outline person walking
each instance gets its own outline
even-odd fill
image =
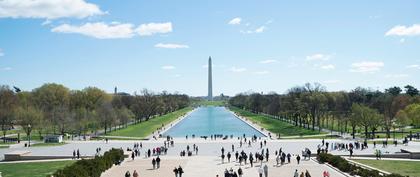
[[[78,148],[77,151],[77,159],[80,159],[80,152]]]
[[[76,151],[74,149],[73,154],[73,158],[71,159],[76,159]]]
[[[308,170],[306,170],[305,175],[305,177],[311,177],[311,176]]]
[[[301,159],[299,155],[296,157],[296,159],[299,166],[300,163],[300,159]]]
[[[175,177],[178,177],[178,168],[176,166],[173,171],[175,175]]]
[[[155,169],[156,165],[156,161],[154,157],[152,160],[153,169]]]
[[[126,177],[131,177],[131,175],[129,171],[126,171],[125,176]]]
[[[295,177],[299,177],[299,175],[297,169],[295,169],[294,176]]]
[[[134,152],[132,152],[131,157],[133,161],[135,157],[135,156]]]
[[[242,177],[243,173],[243,170],[239,167],[237,175],[238,173],[239,177]]]
[[[264,172],[264,176],[267,177],[268,177],[268,166],[265,164],[263,168]]]
[[[157,169],[158,168],[160,168],[160,162],[161,160],[159,156],[156,158]]]
[[[182,175],[184,172],[181,166],[179,166],[178,171],[179,177],[182,177]]]
[[[229,151],[227,154],[228,161],[230,164],[231,153]]]
[[[134,170],[133,175],[133,177],[139,177],[139,175],[136,170]]]
[[[259,177],[263,177],[263,175],[264,171],[262,167],[260,166],[258,169]]]
[[[304,172],[301,172],[300,177],[305,177]]]

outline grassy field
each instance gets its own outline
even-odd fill
[[[43,143],[31,144],[31,147],[41,147],[56,146],[61,146],[66,144],[68,143],[63,142],[61,143]]]
[[[233,107],[229,108],[240,116],[246,117],[255,123],[271,132],[276,134],[280,134],[282,136],[296,136],[313,135],[322,134],[326,132],[319,132],[297,127],[293,125],[279,120],[273,119],[267,116],[263,115],[255,114],[248,111]]]
[[[24,177],[44,177],[51,174],[57,170],[58,169],[64,168],[65,166],[70,165],[76,161],[55,161],[53,162],[41,162],[19,163],[10,163],[0,164],[0,170],[2,177],[19,177],[17,176]]]
[[[191,106],[186,108],[182,109],[165,115],[153,118],[147,121],[143,122],[133,125],[131,125],[126,128],[109,133],[108,135],[113,136],[137,137],[145,138],[158,128],[159,128],[163,125],[162,124],[166,125],[175,120],[181,116],[192,110]]]
[[[404,161],[384,160],[354,160],[354,161],[368,165],[391,173],[395,173],[406,176],[412,176],[419,177],[420,175],[420,162],[418,161]]]

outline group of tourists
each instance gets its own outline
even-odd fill
[[[196,156],[198,153],[198,147],[195,143],[194,145],[193,143],[192,152],[189,145],[187,145],[186,150],[183,150],[180,152],[180,156],[183,157],[187,155],[188,156],[192,156],[194,152]]]
[[[73,150],[72,159],[80,159],[80,152],[78,148],[77,150]]]

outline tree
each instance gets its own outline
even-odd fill
[[[405,88],[406,94],[407,94],[413,97],[414,96],[418,95],[419,94],[419,90],[414,87],[410,85],[407,85],[403,88]]]
[[[55,133],[58,126],[62,131],[62,123],[61,121],[67,118],[63,116],[69,116],[59,111],[64,111],[68,110],[69,102],[69,97],[70,93],[69,89],[59,84],[52,83],[50,84],[45,84],[38,88],[34,89],[33,93],[35,105],[39,108],[44,112],[44,116],[47,120],[53,127],[53,132]]]
[[[400,94],[402,91],[403,90],[399,87],[396,86],[392,87],[391,87],[385,90],[386,93],[389,93],[395,96]]]
[[[108,102],[105,102],[97,108],[97,114],[99,123],[104,129],[104,134],[107,134],[107,131],[109,127],[110,129],[115,120],[116,115],[111,103],[107,101]]]
[[[17,105],[17,100],[16,96],[12,90],[7,86],[0,86],[0,123],[1,129],[3,133],[3,139],[5,143],[6,139],[5,139],[7,131],[13,127],[14,116],[13,113]]]
[[[20,107],[16,109],[16,115],[18,123],[24,130],[27,136],[29,136],[31,133],[33,129],[39,129],[37,128],[44,126],[41,124],[39,124],[41,119],[42,119],[43,114],[42,111],[34,107],[30,106],[31,107]]]
[[[397,116],[400,121],[398,122],[402,122],[407,125],[412,125],[416,127],[420,127],[420,104],[410,104],[404,109],[400,111],[399,110],[398,116]]]

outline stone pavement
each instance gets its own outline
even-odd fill
[[[222,177],[225,169],[231,170],[231,168],[236,171],[240,167],[244,170],[244,177],[258,177],[259,162],[252,167],[249,164],[245,165],[239,166],[239,163],[234,162],[228,163],[226,162],[222,164],[220,158],[209,156],[178,157],[175,156],[162,156],[161,167],[160,169],[152,169],[151,158],[147,159],[142,158],[133,160],[128,159],[119,166],[115,166],[110,169],[101,175],[101,177],[112,177],[123,176],[127,170],[132,174],[135,169],[141,176],[154,177],[166,177],[175,176],[172,170],[180,165],[181,165],[184,171],[183,177],[214,177],[218,175]],[[323,164],[319,164],[311,160],[302,161],[298,166],[297,163],[293,158],[291,164],[286,164],[282,166],[276,166],[275,160],[271,159],[268,163],[264,162],[263,165],[267,164],[269,177],[280,177],[293,176],[294,172],[296,169],[300,172],[308,170],[313,177],[318,177],[322,176],[322,171],[327,170],[332,177],[340,177],[345,176]]]

